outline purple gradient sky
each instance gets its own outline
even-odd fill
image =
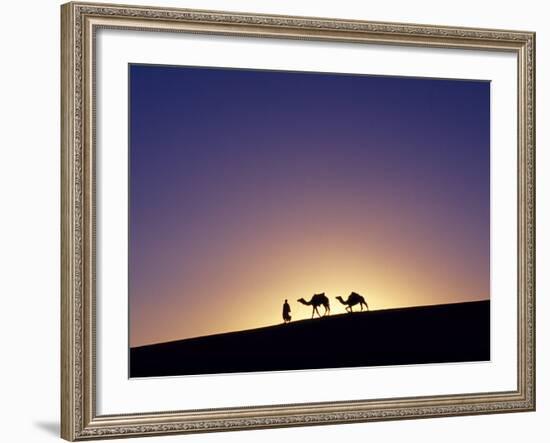
[[[296,304],[295,299],[323,291],[332,298],[354,290],[365,295],[373,309],[489,298],[490,192],[490,83],[473,81],[135,65],[130,65],[130,227],[129,285],[131,346],[279,323],[281,303],[288,297],[295,319],[310,316],[310,309]],[[344,310],[332,301],[333,314]]]

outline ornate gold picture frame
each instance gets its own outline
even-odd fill
[[[61,250],[61,319],[61,436],[70,441],[91,439],[329,424],[526,411],[535,410],[535,34],[530,32],[316,18],[296,17],[72,2],[61,6],[62,29],[61,46],[62,103]],[[257,37],[287,40],[303,40],[419,48],[469,49],[514,54],[517,58],[517,176],[508,178],[517,182],[517,343],[510,343],[517,352],[517,389],[502,391],[367,399],[199,409],[175,411],[171,410],[134,413],[131,409],[115,415],[101,415],[97,413],[96,329],[97,319],[96,292],[96,252],[98,247],[96,232],[96,186],[100,177],[96,168],[96,33],[101,29],[147,32],[186,33],[232,37]]]

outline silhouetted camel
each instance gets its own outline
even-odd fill
[[[351,292],[346,301],[345,302],[341,296],[337,296],[336,299],[340,301],[342,304],[346,305],[346,311],[349,312],[353,312],[353,311],[352,307],[360,303],[361,311],[363,311],[363,305],[365,305],[367,309],[368,312],[370,310],[369,309],[368,305],[363,296],[355,292]]]
[[[320,318],[321,316],[317,308],[322,305],[325,309],[323,316],[330,314],[330,308],[328,296],[327,298],[324,292],[319,294],[314,294],[309,302],[300,297],[297,301],[305,305],[313,305],[312,318],[313,318],[316,311]]]

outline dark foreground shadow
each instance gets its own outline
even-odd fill
[[[40,421],[38,422],[34,422],[34,426],[39,429],[43,430],[45,433],[59,437],[60,435],[60,424],[57,422]]]
[[[262,328],[208,336],[135,348],[130,350],[130,376],[137,377],[307,369],[459,362],[486,361],[490,359],[490,301],[475,302],[385,310],[357,312],[299,321]]]

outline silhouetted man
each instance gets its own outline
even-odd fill
[[[291,314],[291,308],[286,298],[283,306],[282,316],[283,316],[284,323],[287,323],[291,321],[291,317],[290,312]]]

